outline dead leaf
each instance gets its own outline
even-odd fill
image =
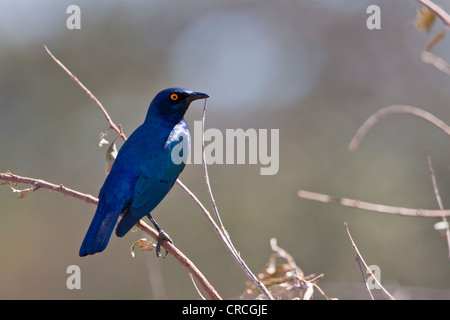
[[[431,10],[425,7],[420,7],[417,12],[416,27],[419,31],[424,32],[430,32],[435,22],[436,18],[435,13]]]

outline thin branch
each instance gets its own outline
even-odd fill
[[[221,220],[212,191],[209,178],[206,160],[205,145],[205,140],[204,136],[205,132],[205,123],[207,104],[207,99],[205,99],[202,117],[202,155],[203,168],[205,173],[205,179],[208,191],[212,205],[214,213],[215,213],[218,223],[223,232],[228,235]]]
[[[300,198],[321,202],[328,203],[334,203],[353,208],[376,212],[383,213],[398,215],[420,217],[435,217],[450,216],[450,210],[438,210],[418,209],[399,207],[390,206],[384,205],[365,202],[358,200],[346,198],[333,197],[328,195],[303,190],[299,190],[297,194]]]
[[[251,271],[235,248],[221,220],[215,200],[212,191],[209,179],[206,160],[205,145],[204,133],[205,131],[205,123],[207,104],[207,100],[205,100],[204,105],[202,117],[202,158],[205,175],[206,184],[213,208],[215,214],[219,223],[221,233],[219,235],[223,243],[229,252],[244,272],[253,283],[263,294],[266,298],[270,300],[274,300],[273,296],[270,293],[264,285]],[[213,219],[209,218],[210,222]],[[216,224],[214,222],[213,226]]]
[[[7,181],[17,184],[19,183],[26,184],[34,186],[34,191],[38,190],[39,188],[43,188],[51,191],[55,191],[62,194],[66,196],[70,196],[83,201],[87,203],[97,205],[98,199],[91,195],[85,194],[80,192],[63,186],[62,184],[56,185],[43,180],[30,178],[16,175],[8,171],[9,172],[4,173],[0,173],[0,180]]]
[[[441,199],[434,171],[431,160],[430,154],[428,149],[426,150],[427,156],[427,160],[430,174],[435,194],[440,210],[444,210],[443,204]],[[445,216],[442,217],[445,219]]]
[[[221,237],[223,236],[221,229],[220,229],[212,218],[209,212],[199,200],[192,191],[189,190],[181,181],[182,180],[177,180],[177,182],[181,189],[186,192],[186,193],[194,202],[201,210],[207,218],[208,220],[212,225],[216,233]]]
[[[420,117],[430,122],[436,126],[450,136],[450,126],[449,126],[441,120],[430,113],[421,109],[412,106],[404,105],[392,105],[383,108],[379,110],[370,116],[363,124],[358,130],[354,136],[348,147],[350,151],[355,151],[358,147],[361,140],[372,126],[377,122],[383,118],[388,115],[395,114],[408,114]]]
[[[72,78],[85,92],[97,105],[98,107],[104,115],[106,119],[110,126],[110,128],[117,132],[122,138],[124,140],[126,140],[126,137],[123,132],[120,126],[119,127],[113,122],[111,118],[106,111],[104,107],[98,99],[92,93],[86,86],[84,86],[78,78],[70,72],[70,70],[64,66],[64,64],[55,57],[48,48],[44,44],[44,48],[53,60]]]
[[[194,287],[196,290],[201,300],[206,300],[203,296],[198,288],[196,283],[192,275],[193,274],[189,274],[189,275]]]
[[[34,190],[41,188],[57,192],[65,196],[69,196],[83,201],[87,203],[97,205],[99,200],[91,195],[90,195],[65,187],[62,185],[57,185],[43,180],[20,176],[8,172],[6,173],[0,173],[0,180],[11,182],[16,184],[21,183],[34,186]],[[189,259],[178,249],[172,244],[168,242],[163,242],[163,247],[181,263],[185,268],[195,279],[201,286],[208,296],[212,299],[221,299],[220,295],[215,290],[203,275]],[[136,226],[150,236],[155,240],[158,240],[158,233],[142,220],[140,220]]]
[[[362,265],[362,262],[358,252],[357,253],[355,257],[355,262],[357,263],[362,279],[362,280],[369,295],[371,299],[371,300],[375,300],[370,288],[369,287],[367,282],[366,279]],[[354,246],[352,242],[352,246],[355,250],[355,251],[357,250],[355,244]],[[367,269],[365,270],[369,270],[371,269]],[[351,241],[353,241],[352,239]]]
[[[237,252],[233,246],[229,244],[229,238],[216,223],[209,212],[193,193],[179,180],[176,180],[178,184],[197,205],[211,224],[214,230],[219,237],[229,253],[230,253],[235,260],[238,259],[242,260]],[[270,300],[271,295],[267,296],[266,292],[267,290],[263,284],[257,279],[252,279],[245,270],[244,270],[250,279],[261,292]],[[239,261],[238,264],[242,267],[241,263]],[[248,271],[253,275],[249,269]],[[246,266],[244,262],[245,268]]]
[[[176,247],[172,243],[165,241],[167,242],[163,242],[163,247],[180,262],[183,266],[195,279],[198,282],[210,299],[216,300],[220,300],[222,299],[215,289],[204,276],[201,272],[189,258],[185,255]],[[140,220],[136,226],[141,230],[151,236],[154,240],[158,240],[159,233],[142,220]]]
[[[364,260],[357,247],[349,231],[347,223],[345,222],[344,224],[349,238],[351,242],[351,244],[356,254],[355,260],[357,263],[359,267],[362,274],[363,280],[370,296],[372,300],[374,299],[370,289],[368,286],[366,279],[361,267],[360,262],[362,262],[365,267],[368,274],[373,278],[376,283],[380,288],[391,300],[395,300],[395,299],[381,284],[377,278],[372,272]]]
[[[428,165],[435,195],[437,201],[440,209],[444,211],[444,207],[443,204],[437,184],[436,178],[434,172],[429,151],[427,148],[426,153],[427,151],[427,157]],[[445,235],[447,240],[448,250],[448,259],[450,259],[450,233],[448,227],[446,231],[445,230]],[[442,219],[442,221],[447,225],[448,225],[447,218],[443,214]]]
[[[428,51],[424,50],[421,54],[421,58],[423,62],[433,65],[435,67],[448,75],[450,75],[450,65],[444,60],[438,56]]]

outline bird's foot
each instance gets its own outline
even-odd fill
[[[171,242],[169,243],[173,244],[173,242],[167,233],[162,230],[160,230],[159,233],[158,240],[156,248],[156,253],[157,257],[161,257],[161,255],[160,253],[162,244],[164,241]],[[168,251],[166,249],[166,252],[163,258],[164,258],[168,255]]]

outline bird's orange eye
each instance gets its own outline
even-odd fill
[[[173,101],[176,101],[178,98],[178,94],[174,93],[170,95],[170,99]]]

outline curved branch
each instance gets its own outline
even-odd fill
[[[87,203],[97,205],[98,199],[91,195],[85,194],[80,192],[63,186],[62,184],[56,185],[43,180],[26,177],[15,175],[9,171],[5,173],[0,173],[0,180],[11,182],[16,184],[20,183],[34,186],[33,191],[43,188],[51,191],[55,191],[62,194],[66,196],[70,196],[83,201]]]
[[[358,147],[361,140],[372,126],[377,122],[383,118],[388,115],[395,114],[408,114],[416,116],[426,120],[433,124],[443,131],[448,135],[450,135],[450,127],[444,122],[430,113],[421,109],[412,106],[404,105],[392,105],[383,108],[379,110],[370,116],[362,125],[358,130],[352,139],[348,147],[350,151],[355,151]]]

